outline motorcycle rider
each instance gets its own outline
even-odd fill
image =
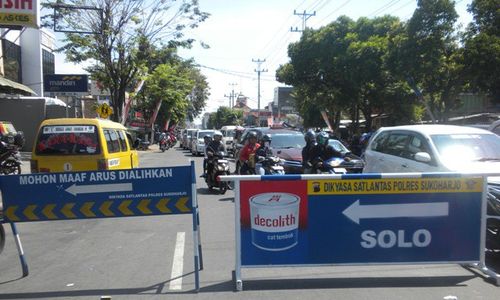
[[[304,137],[306,144],[302,150],[302,154],[303,174],[311,174],[313,170],[313,161],[317,159],[320,155],[320,149],[316,141],[316,135],[312,129],[310,129],[305,133]]]
[[[239,159],[241,163],[240,172],[240,174],[247,174],[251,167],[256,167],[252,164],[255,162],[250,162],[250,156],[255,154],[260,145],[257,141],[257,133],[254,131],[250,131],[248,134],[248,141],[246,145],[242,148],[240,152]]]
[[[273,156],[273,153],[271,149],[270,150],[270,145],[272,140],[271,135],[267,134],[266,134],[264,135],[263,135],[260,142],[260,146],[255,153],[256,161],[257,162],[255,166],[256,174],[265,175],[265,171],[262,167],[262,165],[259,161],[271,156]]]
[[[203,170],[203,174],[199,177],[206,177],[207,166],[208,162],[208,156],[207,149],[208,151],[208,146],[212,140],[212,138],[210,135],[206,135],[205,137],[204,135],[204,140],[205,148],[204,153]]]
[[[318,133],[316,138],[317,142],[317,150],[318,156],[313,161],[313,165],[312,172],[315,173],[318,168],[321,168],[323,162],[333,157],[338,157],[342,158],[344,157],[342,153],[334,149],[329,143],[329,134],[323,131]]]
[[[210,141],[207,147],[206,145],[207,160],[208,158],[207,167],[207,174],[211,174],[213,169],[212,157],[219,152],[225,152],[225,147],[222,141],[222,133],[218,131],[217,131],[213,134],[213,138],[211,142]]]

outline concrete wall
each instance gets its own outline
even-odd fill
[[[45,100],[41,99],[31,99],[27,100],[13,99],[0,99],[0,120],[10,121],[18,131],[23,131],[26,139],[26,143],[22,150],[25,151],[31,152],[35,138],[37,133],[38,127],[45,117]]]

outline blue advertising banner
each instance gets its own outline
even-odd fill
[[[481,255],[481,227],[483,183],[482,178],[451,177],[447,178],[354,179],[271,181],[240,181],[240,212],[241,266],[301,265],[385,263],[478,262]]]
[[[4,210],[4,217],[7,222],[21,222],[72,219],[139,216],[169,214],[185,214],[193,212],[192,195],[191,165],[186,167],[146,168],[123,170],[83,172],[49,173],[43,173],[24,175],[0,176],[0,189],[2,194]]]
[[[71,92],[77,92],[84,93],[88,92],[88,75],[82,74],[78,75],[60,74],[46,74],[44,77],[44,92],[60,93]]]

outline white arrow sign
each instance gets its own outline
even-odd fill
[[[343,211],[343,214],[356,223],[359,224],[361,219],[373,219],[377,218],[382,219],[388,218],[411,217],[433,217],[448,216],[449,212],[449,205],[447,202],[433,203],[421,203],[399,204],[361,205],[358,200]]]
[[[91,193],[100,193],[111,192],[132,191],[133,187],[132,183],[120,183],[118,184],[110,184],[88,185],[82,185],[78,186],[74,184],[67,188],[65,191],[73,195]]]

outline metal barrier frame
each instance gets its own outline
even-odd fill
[[[500,176],[500,172],[496,173],[466,172],[464,173],[450,172],[438,172],[434,173],[375,173],[353,174],[335,174],[327,175],[321,174],[299,175],[239,175],[221,176],[220,180],[230,181],[234,181],[235,201],[235,268],[235,274],[234,281],[237,292],[243,290],[241,254],[241,227],[240,204],[240,181],[281,181],[306,180],[351,179],[390,179],[413,178],[466,177],[482,177],[483,181],[481,226],[480,246],[480,261],[469,264],[462,265],[464,266],[476,268],[491,278],[497,286],[500,286],[500,275],[486,266],[485,259],[486,227],[486,221],[490,218],[500,219],[500,217],[496,216],[487,215],[487,194],[488,190],[487,179],[488,176]],[[391,264],[398,265],[407,265],[410,263],[399,263],[376,263],[379,265],[387,265]],[[253,266],[248,268],[275,267],[283,267],[279,265],[270,265],[266,266]],[[349,265],[355,265],[353,264],[323,264],[320,266]],[[452,264],[454,262],[443,262],[443,264],[448,263]],[[305,265],[306,268],[312,265]],[[420,264],[430,264],[425,262]]]
[[[195,277],[195,291],[199,293],[200,287],[200,280],[199,271],[203,270],[203,264],[202,251],[201,238],[200,225],[199,208],[197,198],[197,193],[195,169],[195,164],[194,160],[190,160],[191,186],[192,210],[193,238],[194,273]],[[29,270],[26,258],[25,257],[24,252],[19,233],[14,222],[8,222],[5,220],[0,218],[0,225],[8,223],[10,224],[19,256],[23,274],[22,278],[29,275]]]

